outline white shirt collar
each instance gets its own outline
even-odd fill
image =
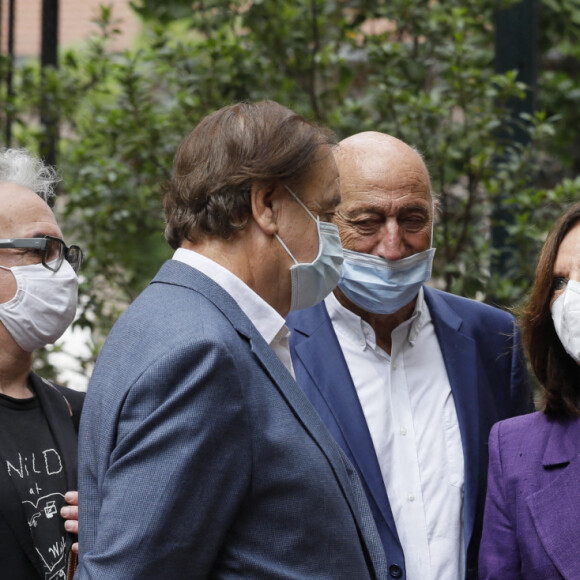
[[[288,336],[289,331],[285,324],[284,318],[271,306],[238,277],[226,268],[207,257],[192,250],[178,248],[172,258],[186,264],[200,271],[219,285],[231,296],[254,325],[266,342],[270,344]]]

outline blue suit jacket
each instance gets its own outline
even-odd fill
[[[465,473],[464,496],[464,536],[466,549],[466,578],[477,578],[477,553],[481,532],[488,457],[487,440],[492,425],[500,419],[531,411],[533,407],[526,368],[522,356],[518,333],[512,316],[496,308],[429,288],[424,286],[425,296],[442,352],[456,407],[464,453]],[[387,556],[391,577],[406,578],[404,558],[373,444],[357,394],[325,306],[321,303],[313,308],[291,313],[287,322],[292,332],[290,343],[296,380],[311,401],[330,431],[355,466],[361,478]]]
[[[580,559],[578,553],[580,542],[580,418],[550,419],[541,412],[501,422],[492,429],[489,442],[490,456],[489,482],[480,555],[480,577],[484,580],[537,580],[555,580],[559,579],[576,580],[580,577]]]
[[[387,569],[384,554],[358,477],[287,370],[228,293],[204,275],[188,265],[171,260],[164,265],[152,283],[118,320],[101,352],[89,386],[82,419],[79,444],[80,522],[80,562],[76,580],[181,580],[211,578],[359,580],[384,577]]]

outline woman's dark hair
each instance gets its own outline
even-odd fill
[[[559,248],[564,238],[574,226],[580,223],[580,202],[567,210],[554,225],[549,233],[540,254],[533,288],[520,320],[523,342],[529,358],[532,368],[543,388],[543,409],[546,414],[556,416],[580,416],[579,398],[580,390],[580,367],[572,357],[568,355],[561,343],[555,330],[549,305],[553,295],[553,274]]]
[[[163,199],[166,221],[165,237],[173,248],[179,247],[185,239],[194,242],[202,235],[218,236],[227,239],[246,226],[248,217],[251,213],[251,193],[253,184],[258,183],[267,186],[282,183],[299,186],[308,176],[321,145],[333,146],[335,142],[332,133],[273,101],[262,101],[255,103],[240,103],[222,108],[203,119],[180,145],[175,158],[173,176],[164,191]]]

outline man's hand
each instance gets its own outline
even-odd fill
[[[62,508],[60,514],[65,520],[65,528],[69,533],[78,534],[78,491],[70,491],[65,494],[65,500],[69,505]],[[78,554],[78,542],[75,542],[72,546],[72,551]]]

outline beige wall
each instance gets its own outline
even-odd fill
[[[59,0],[59,47],[64,48],[80,43],[90,35],[98,30],[97,25],[91,21],[99,16],[99,4],[113,4],[113,18],[122,20],[118,27],[123,32],[120,36],[111,46],[113,51],[122,50],[129,46],[139,28],[139,21],[129,7],[129,0]],[[42,0],[15,0],[15,25],[14,48],[16,57],[40,55],[41,31],[41,20]],[[2,54],[6,54],[7,40],[8,0],[2,0]]]

